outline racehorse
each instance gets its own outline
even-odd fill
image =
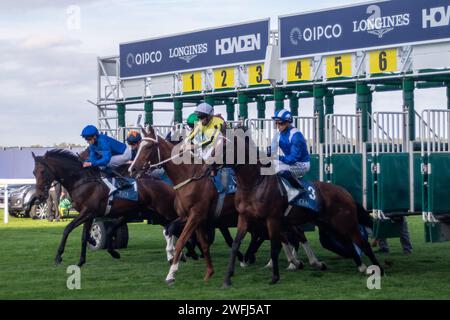
[[[53,181],[58,181],[65,187],[72,199],[72,205],[80,214],[66,226],[55,259],[55,264],[60,264],[68,236],[73,229],[83,224],[81,256],[78,265],[82,266],[86,260],[86,247],[89,234],[94,218],[105,216],[109,193],[109,188],[102,182],[98,168],[82,168],[82,162],[79,157],[67,151],[59,149],[55,149],[46,152],[45,156],[37,156],[32,152],[35,163],[34,174],[36,178],[36,191],[39,202],[45,200],[48,196],[49,190]],[[114,199],[111,208],[108,218],[117,218],[115,226],[108,230],[107,237],[110,240],[116,228],[126,222],[129,217],[137,213],[151,211],[159,216],[161,224],[165,225],[178,217],[173,207],[174,195],[172,188],[162,181],[149,176],[145,176],[137,180],[138,201]],[[113,258],[120,258],[120,254],[113,249],[112,241],[108,241],[108,251]]]
[[[358,213],[359,208],[350,194],[344,188],[328,183],[314,182],[315,194],[320,204],[320,209],[319,213],[313,213],[308,209],[295,206],[289,208],[287,198],[282,191],[278,175],[262,175],[263,164],[259,156],[253,163],[249,155],[258,155],[258,150],[251,138],[247,135],[234,134],[233,141],[226,142],[226,151],[221,156],[225,155],[228,161],[232,159],[231,165],[235,170],[237,181],[237,189],[235,197],[236,207],[239,213],[237,231],[233,245],[228,267],[224,282],[225,287],[230,286],[235,267],[235,255],[247,232],[255,228],[266,227],[271,243],[271,258],[273,263],[271,284],[277,283],[280,278],[279,274],[278,259],[284,230],[307,223],[312,223],[332,233],[350,252],[360,272],[365,272],[366,268],[354,247],[353,243],[359,246],[369,258],[373,265],[377,265],[383,274],[383,270],[374,254],[368,241],[361,236],[359,228]],[[241,157],[243,151],[245,153],[244,161],[238,161],[238,153]]]
[[[237,214],[235,206],[234,195],[226,195],[224,205],[218,217],[214,217],[215,204],[217,197],[217,193],[209,177],[209,167],[202,164],[175,163],[173,160],[176,155],[172,157],[174,146],[163,138],[157,136],[151,126],[148,133],[143,129],[144,137],[137,155],[130,168],[130,173],[134,175],[147,168],[149,163],[153,167],[162,166],[175,185],[176,193],[176,202],[177,212],[188,221],[177,243],[174,260],[166,279],[167,284],[172,284],[175,279],[175,274],[178,269],[178,260],[177,255],[187,239],[195,232],[200,240],[207,265],[205,280],[209,279],[213,273],[213,267],[208,251],[206,256],[205,250],[209,250],[210,243],[207,238],[206,234],[211,227],[235,227],[237,223]],[[302,230],[298,236],[306,251],[311,265],[323,270],[326,266],[318,261],[308,244]],[[264,238],[257,238],[256,235],[262,236],[260,232],[255,232],[246,255],[246,261],[250,262],[254,261],[254,254]],[[303,264],[287,248],[286,252],[290,264],[289,269],[301,268]],[[232,241],[227,244],[231,247]],[[235,253],[240,254],[238,249]]]
[[[186,224],[176,244],[175,255],[166,280],[169,285],[175,281],[175,274],[178,269],[181,250],[194,232],[200,244],[207,266],[204,278],[206,282],[213,275],[214,271],[209,249],[211,242],[211,230],[216,227],[232,227],[237,225],[237,213],[234,206],[233,196],[227,195],[224,200],[222,210],[214,218],[218,195],[215,187],[209,177],[210,173],[203,164],[176,164],[171,157],[174,145],[162,138],[157,136],[151,125],[148,132],[143,130],[145,136],[141,142],[138,154],[129,169],[132,175],[136,174],[150,163],[163,168],[174,185],[175,193],[175,208],[181,218],[186,219]]]
[[[179,238],[186,222],[186,220],[176,216],[176,218],[168,223],[163,224],[165,228],[164,233],[163,233],[167,243],[166,250],[169,263],[172,264],[175,239],[172,236]],[[191,257],[196,260],[199,258],[195,251],[195,247],[198,243],[195,238],[191,238],[186,245],[187,251],[187,256]],[[130,177],[129,168],[131,164],[127,163],[114,168],[115,173],[123,177]],[[228,227],[224,227],[219,224],[219,229],[229,247],[231,248],[233,242],[233,238],[229,232]],[[81,161],[85,161],[89,155],[89,148],[86,148],[79,156]],[[121,219],[112,226],[113,231],[128,221],[125,219]],[[228,224],[237,225],[237,214],[234,214],[234,220],[232,216],[230,222],[224,221]],[[224,204],[223,210],[226,212],[230,212],[229,206],[231,202],[229,201]],[[247,252],[248,259],[253,259],[254,254],[251,250]],[[238,260],[242,262],[244,260],[244,256],[238,251]],[[173,141],[169,141],[174,145],[180,141]],[[141,129],[146,133],[144,128]],[[155,186],[156,189],[159,186]],[[111,233],[112,236],[115,233]]]

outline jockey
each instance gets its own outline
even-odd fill
[[[276,173],[286,179],[292,186],[300,191],[296,196],[300,195],[305,190],[298,180],[310,170],[310,157],[305,139],[302,133],[296,128],[292,126],[293,119],[291,113],[284,109],[282,109],[275,112],[273,119],[278,129],[277,133],[274,137],[272,142],[271,149],[271,154],[277,154],[274,161]],[[280,156],[280,148],[283,154]]]
[[[142,141],[142,137],[140,133],[134,130],[130,130],[130,132],[129,132],[126,140],[131,149],[131,157],[130,161],[133,161],[135,158],[139,149],[140,143]]]
[[[198,146],[202,150],[201,155],[203,159],[207,159],[211,154],[214,148],[214,146],[220,133],[225,129],[225,122],[222,118],[213,115],[213,107],[207,103],[202,103],[197,106],[195,113],[199,119],[193,130],[185,140],[183,146],[183,150],[190,150],[194,148],[193,144],[194,139],[199,141]]]
[[[104,167],[112,169],[125,163],[131,159],[132,152],[130,148],[123,143],[116,140],[104,134],[100,134],[97,128],[92,125],[87,125],[82,131],[81,135],[89,144],[89,158],[83,163],[83,167]]]

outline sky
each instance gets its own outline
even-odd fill
[[[272,29],[276,29],[277,17],[282,15],[358,3],[366,0],[344,0],[298,1],[284,0],[271,1],[259,0],[108,0],[1,0],[0,17],[0,146],[24,146],[37,145],[50,146],[64,142],[85,145],[79,134],[85,124],[97,124],[97,109],[86,100],[96,101],[97,92],[96,78],[97,74],[96,60],[98,56],[118,55],[119,43],[265,18],[271,18]],[[416,91],[416,107],[418,111],[425,108],[446,106],[445,89],[428,89]],[[401,92],[374,93],[373,111],[392,109],[401,111]],[[335,97],[335,113],[354,113],[355,95]],[[300,115],[312,115],[312,98],[300,101]],[[172,117],[165,113],[155,113],[154,117],[156,124],[168,124]],[[127,113],[127,124],[134,124],[137,114]],[[256,107],[250,104],[249,117],[256,117]],[[225,113],[225,107],[216,107],[216,112]],[[73,20],[74,12],[79,10],[79,20]],[[267,114],[273,113],[273,106],[268,105]]]

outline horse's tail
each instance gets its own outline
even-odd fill
[[[356,203],[357,208],[357,212],[358,222],[364,226],[369,228],[372,229],[373,229],[373,223],[372,218],[371,218],[369,213],[360,203]]]

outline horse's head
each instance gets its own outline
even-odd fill
[[[160,160],[159,149],[159,142],[153,127],[149,126],[148,131],[142,128],[143,136],[142,140],[135,158],[129,168],[129,172],[131,176],[136,176],[140,172],[146,169],[148,165],[158,163]]]
[[[36,156],[32,151],[32,155],[35,161],[35,167],[33,173],[36,179],[36,193],[38,201],[43,202],[48,198],[50,186],[55,179],[56,178],[50,168],[43,156]]]

